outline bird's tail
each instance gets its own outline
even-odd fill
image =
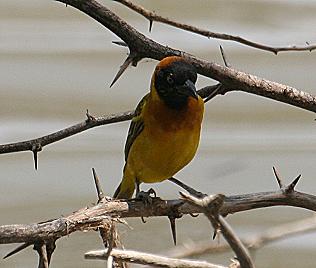
[[[121,182],[117,188],[113,196],[116,199],[128,199],[132,198],[135,188],[135,181],[133,177],[132,176],[128,176],[128,173],[127,175],[125,171]]]

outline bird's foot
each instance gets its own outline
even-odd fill
[[[152,204],[152,196],[155,197],[156,197],[156,193],[154,189],[152,188],[151,188],[147,191],[140,191],[137,193],[136,194],[136,199],[141,200],[145,205],[149,205]]]
[[[151,188],[147,191],[139,191],[139,187],[138,186],[138,191],[136,193],[136,199],[140,200],[145,204],[143,205],[148,206],[152,204],[152,198],[155,197],[156,197],[156,193],[154,189],[152,188]],[[144,218],[145,217],[141,217],[142,222],[145,223],[147,223],[146,222]],[[152,194],[153,196],[153,197],[151,196]]]

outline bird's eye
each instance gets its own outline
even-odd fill
[[[166,79],[169,85],[173,85],[174,83],[173,73],[169,73],[169,75],[168,73]]]

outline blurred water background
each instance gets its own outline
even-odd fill
[[[142,60],[136,68],[130,68],[110,90],[109,85],[128,51],[111,43],[118,38],[95,21],[73,8],[54,1],[29,0],[25,1],[0,1],[0,144],[9,143],[38,137],[61,129],[84,120],[86,108],[92,115],[99,116],[133,109],[142,96],[148,91],[151,73],[157,62],[150,60]],[[303,177],[297,189],[316,195],[315,166],[316,140],[314,114],[291,106],[241,92],[235,92],[216,98],[207,104],[200,147],[197,155],[192,163],[178,174],[178,178],[207,193],[234,194],[276,190],[277,184],[272,173],[272,166],[276,166],[280,171],[286,183],[301,173]],[[39,155],[39,171],[34,171],[31,152],[0,155],[0,224],[31,223],[66,215],[97,200],[90,168],[95,167],[102,180],[103,189],[109,196],[113,193],[121,177],[123,162],[123,148],[129,123],[125,122],[96,128],[48,146]],[[315,43],[316,1],[222,1],[177,1],[138,1],[145,7],[167,17],[214,31],[238,35],[266,44],[276,45]],[[184,50],[204,59],[222,63],[218,45],[223,45],[229,61],[235,68],[316,94],[316,52],[282,53],[278,56],[230,42],[209,39],[161,24],[154,23],[152,32],[148,34],[148,21],[117,3],[110,1],[100,1],[149,37],[169,46]],[[315,234],[307,234],[274,243],[259,250],[254,257],[258,267],[315,267]],[[167,218],[153,218],[143,225],[139,219],[128,220],[133,229],[123,228],[123,237],[127,248],[159,253],[173,247]],[[228,217],[229,221],[241,236],[250,236],[261,232],[275,225],[311,216],[311,212],[295,208],[279,207],[240,213]],[[103,247],[97,233],[74,233],[58,241],[51,267],[104,267],[104,262],[83,260],[84,251]],[[178,243],[203,240],[211,236],[209,224],[202,216],[193,219],[187,216],[178,221]],[[0,267],[36,267],[37,255],[30,248],[9,259],[0,261]],[[154,186],[159,196],[166,198],[177,198],[179,189],[167,181],[158,185],[145,185],[144,189]],[[227,264],[229,254],[215,257],[211,256],[202,257],[214,262]],[[212,80],[200,76],[197,87],[214,84]],[[1,257],[18,245],[0,245]]]

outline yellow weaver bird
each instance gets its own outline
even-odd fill
[[[201,97],[196,93],[195,83],[197,79],[197,74],[193,66],[187,62],[181,57],[175,56],[171,56],[163,59],[156,67],[152,77],[150,91],[140,102],[137,107],[130,126],[125,147],[125,163],[122,180],[115,193],[113,198],[124,199],[132,198],[136,186],[139,192],[139,183],[154,183],[163,181],[173,176],[191,161],[197,150],[199,142],[201,126],[204,110],[204,103]]]

